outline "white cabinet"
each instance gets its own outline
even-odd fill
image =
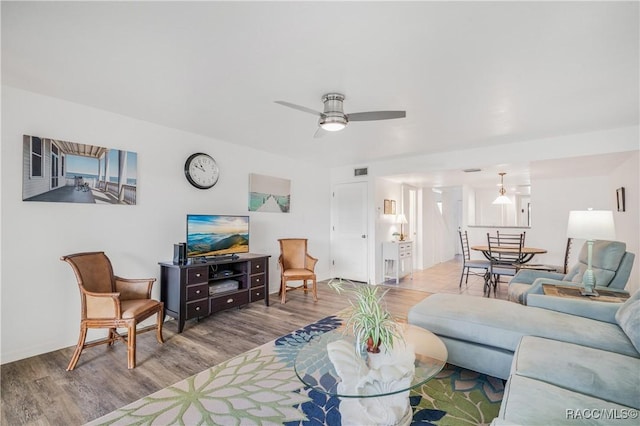
[[[383,280],[386,281],[392,277],[398,285],[400,278],[410,274],[413,279],[413,241],[395,241],[393,242],[383,242],[382,252],[383,264]]]

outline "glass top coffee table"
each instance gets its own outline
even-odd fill
[[[420,327],[402,323],[400,327],[403,339],[395,341],[393,350],[385,351],[383,347],[380,354],[371,354],[364,351],[355,351],[355,338],[341,328],[316,336],[298,352],[294,364],[295,373],[303,384],[319,392],[341,398],[340,409],[343,424],[373,425],[380,424],[410,424],[412,417],[412,411],[409,400],[410,390],[427,382],[442,370],[446,362],[448,354],[444,343],[434,334]]]

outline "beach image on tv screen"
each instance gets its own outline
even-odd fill
[[[198,256],[209,256],[248,252],[249,250],[249,216],[198,215],[189,215],[187,219],[187,255],[191,257]]]

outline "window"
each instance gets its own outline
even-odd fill
[[[30,177],[43,177],[43,150],[44,146],[41,138],[37,137],[31,137],[31,172]]]

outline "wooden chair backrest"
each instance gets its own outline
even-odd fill
[[[110,261],[104,252],[85,252],[64,256],[60,259],[70,264],[76,276],[79,286],[85,290],[90,292],[101,293],[109,293],[115,291],[115,281],[112,266]]]
[[[284,269],[304,269],[306,266],[307,244],[307,239],[295,239],[291,238],[289,239],[279,239],[282,263]]]

